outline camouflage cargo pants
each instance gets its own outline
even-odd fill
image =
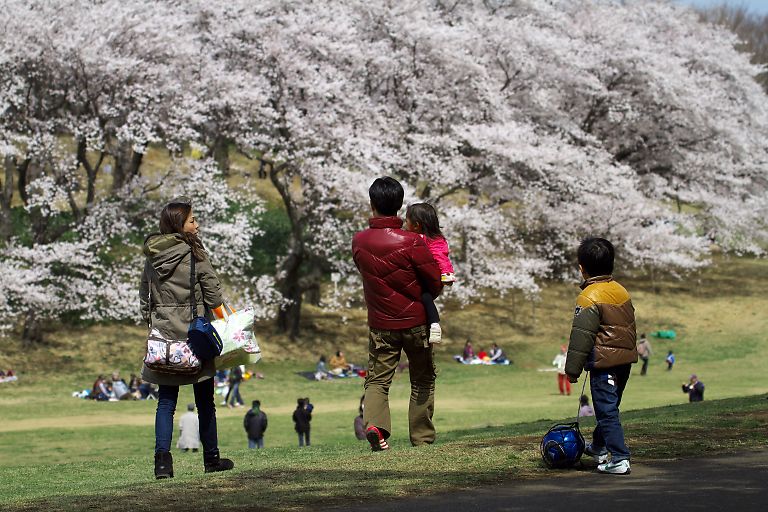
[[[386,330],[370,329],[369,338],[369,359],[368,370],[365,382],[364,415],[365,426],[377,426],[387,439],[391,432],[391,421],[388,397],[389,389],[403,351],[407,354],[411,389],[408,418],[411,443],[415,446],[427,443],[433,443],[435,439],[435,429],[433,423],[435,381],[436,377],[432,346],[428,342],[428,331],[425,325],[413,328],[401,330]]]

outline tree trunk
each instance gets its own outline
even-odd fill
[[[115,162],[113,173],[112,193],[116,193],[134,177],[139,175],[140,168],[144,154],[134,151],[132,145],[123,142],[119,147],[114,156]]]
[[[92,207],[95,199],[95,194],[96,180],[97,176],[105,157],[105,153],[101,150],[98,160],[95,165],[92,165],[87,158],[87,147],[85,139],[78,139],[77,156],[78,162],[82,165],[86,172],[87,178],[87,192],[85,209],[87,210]]]
[[[2,213],[2,218],[0,218],[0,239],[6,241],[10,238],[13,232],[13,227],[11,215],[11,207],[14,188],[14,182],[15,160],[10,155],[6,155],[4,162],[4,179],[2,193],[0,196],[0,206]]]
[[[217,135],[213,142],[211,150],[212,157],[216,162],[224,177],[230,176],[229,144],[229,140],[220,135]]]
[[[277,325],[280,332],[287,332],[292,340],[298,336],[304,288],[306,288],[301,281],[301,267],[306,258],[305,248],[303,243],[304,217],[297,203],[291,195],[290,186],[292,178],[290,165],[286,163],[278,165],[272,165],[269,178],[280,194],[286,209],[291,225],[291,232],[289,244],[289,252],[278,268],[278,275],[282,276],[277,285],[283,297],[288,300],[289,304],[282,306],[278,312]]]
[[[25,314],[22,336],[23,346],[28,347],[35,344],[42,343],[43,339],[42,326],[40,319],[34,311],[30,310]]]
[[[30,164],[30,159],[26,159],[20,164],[15,162],[16,166],[17,178],[18,179],[17,186],[20,197],[25,206],[28,202],[28,195],[26,189],[27,184],[28,180],[28,172]]]
[[[303,299],[303,293],[298,286],[282,292],[283,296],[292,302],[282,307],[278,313],[278,317],[277,321],[279,330],[289,335],[290,339],[295,340],[298,336],[300,332],[300,326],[301,310]]]

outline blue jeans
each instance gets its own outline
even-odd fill
[[[264,448],[264,442],[263,437],[259,437],[261,438],[255,439],[248,438],[248,441],[249,449],[260,448]]]
[[[199,431],[204,453],[210,455],[218,453],[217,429],[214,400],[214,382],[212,378],[192,385],[198,414],[199,424]],[[174,425],[173,420],[179,393],[179,386],[165,385],[160,385],[155,424],[155,431],[156,439],[155,452],[170,452]]]
[[[310,433],[311,432],[308,431],[304,432],[298,432],[298,435],[299,447],[310,446]]]
[[[619,405],[631,371],[631,364],[600,370],[591,370],[590,386],[597,425],[593,432],[592,446],[597,452],[605,448],[612,454],[612,461],[629,460],[630,453],[625,443],[624,434],[619,415]]]
[[[234,382],[231,387],[227,396],[228,401],[231,396],[231,401],[228,402],[232,405],[236,405],[234,404],[237,403],[241,405],[245,404],[239,392],[240,382]]]

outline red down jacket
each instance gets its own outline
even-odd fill
[[[399,217],[374,217],[369,220],[369,228],[356,234],[352,241],[353,259],[362,276],[365,296],[368,310],[368,323],[370,328],[386,330],[397,330],[415,327],[427,323],[421,299],[422,291],[427,291],[435,297],[442,291],[440,271],[438,266],[423,240],[416,234],[401,229],[403,222]]]

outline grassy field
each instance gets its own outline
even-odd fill
[[[11,366],[22,372],[20,382],[0,385],[0,510],[154,510],[169,502],[172,509],[189,510],[216,505],[232,509],[298,509],[320,504],[354,503],[372,497],[390,497],[460,488],[512,478],[545,477],[551,474],[540,465],[536,444],[551,423],[575,414],[581,381],[572,398],[560,396],[549,364],[568,333],[576,287],[550,283],[535,306],[519,297],[493,300],[459,310],[448,298],[443,307],[446,342],[436,350],[439,363],[435,419],[439,435],[436,445],[417,449],[408,446],[406,410],[409,390],[407,372],[397,375],[391,391],[393,422],[392,452],[372,455],[352,434],[352,424],[362,390],[362,378],[312,383],[295,372],[313,369],[316,354],[344,348],[350,360],[363,363],[365,354],[364,310],[345,311],[343,316],[310,309],[304,319],[305,337],[292,344],[274,333],[269,325],[260,326],[265,361],[255,367],[266,378],[248,381],[241,389],[246,402],[259,398],[270,421],[265,451],[248,451],[242,424],[243,409],[218,408],[221,452],[235,460],[236,469],[224,475],[203,475],[200,454],[175,453],[176,477],[170,483],[152,480],[154,402],[95,403],[70,397],[73,391],[90,386],[96,374],[118,369],[125,375],[138,369],[143,329],[131,326],[96,326],[73,333],[52,332],[44,346],[23,352],[13,340],[2,340],[0,368]],[[768,410],[765,354],[768,349],[768,298],[763,289],[768,261],[730,259],[685,281],[662,281],[655,290],[640,277],[623,279],[632,293],[640,331],[673,328],[679,333],[675,341],[652,340],[654,351],[648,377],[639,377],[636,367],[621,407],[633,460],[699,455],[765,445]],[[469,336],[478,347],[497,341],[515,361],[510,367],[462,366],[451,360]],[[315,404],[311,449],[298,450],[290,416],[297,398],[306,396]],[[694,371],[707,386],[705,403],[689,405],[679,386]],[[663,358],[673,348],[679,360],[672,372],[666,371]],[[192,402],[191,389],[181,388],[180,405]]]

